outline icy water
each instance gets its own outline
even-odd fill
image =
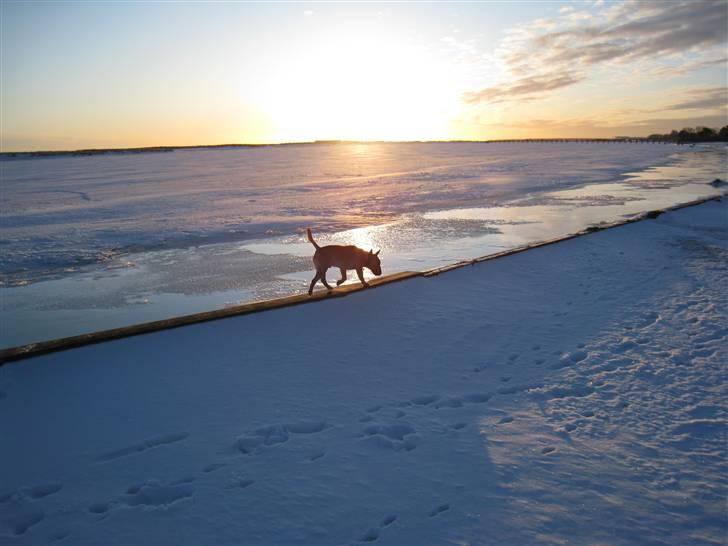
[[[301,233],[309,225],[320,244],[338,243],[380,249],[384,273],[431,268],[582,230],[591,225],[618,220],[646,211],[723,193],[706,183],[727,175],[725,146],[682,147],[662,144],[594,143],[335,143],[239,149],[180,150],[170,153],[0,160],[2,229],[0,263],[0,346],[6,347],[191,313],[306,291],[310,277],[312,248]]]

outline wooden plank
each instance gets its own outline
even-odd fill
[[[237,306],[134,325],[20,346],[6,349],[0,351],[0,366],[6,363],[49,353],[122,338],[204,322],[298,305],[316,302],[336,297],[342,297],[364,289],[360,282],[335,288],[331,291],[323,290],[315,291],[311,297],[307,293],[280,298],[243,304]],[[407,271],[368,280],[371,287],[373,288],[423,275],[419,272],[411,272]]]

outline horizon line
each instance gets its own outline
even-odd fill
[[[629,136],[601,137],[585,137],[556,137],[532,138],[474,139],[408,140],[360,140],[338,139],[320,139],[309,141],[274,142],[266,143],[235,143],[211,144],[170,145],[92,148],[44,150],[0,151],[0,156],[33,155],[45,156],[56,155],[91,155],[109,153],[130,153],[169,152],[182,149],[233,148],[250,148],[303,145],[338,144],[378,144],[451,143],[492,143],[515,142],[549,142],[586,141],[603,142],[637,140],[650,140],[649,137]]]

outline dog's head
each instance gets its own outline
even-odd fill
[[[377,276],[381,275],[381,265],[380,260],[378,256],[381,251],[381,249],[374,253],[372,249],[369,251],[367,259],[366,267],[369,269]]]

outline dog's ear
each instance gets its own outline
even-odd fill
[[[380,249],[375,253],[373,254],[376,256],[378,256],[381,251],[381,249]]]
[[[369,254],[372,255],[373,253],[373,249],[370,249]]]

